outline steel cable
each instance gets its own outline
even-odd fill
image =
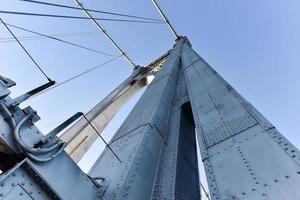
[[[75,33],[70,33],[52,34],[51,34],[47,36],[54,37],[64,38],[73,37],[78,37],[88,35],[92,35],[97,33],[95,32],[73,32]],[[31,36],[20,36],[18,37],[19,41],[28,41],[35,40],[50,39],[43,36],[33,35]],[[16,42],[14,38],[12,37],[0,37],[0,43],[5,43]]]
[[[121,57],[123,56],[121,55],[119,56],[118,56],[107,61],[103,63],[93,67],[87,70],[73,76],[61,82],[59,82],[51,87],[50,87],[47,89],[35,95],[30,97],[29,99],[31,99],[42,94],[51,90],[58,87],[63,85],[67,83],[84,75],[99,68],[116,60],[120,58]]]
[[[67,15],[56,15],[52,14],[36,13],[23,12],[11,11],[0,10],[0,13],[4,14],[21,15],[33,16],[40,17],[47,17],[58,18],[75,19],[86,19],[84,20],[91,19],[88,17],[73,16]],[[137,20],[129,20],[123,19],[105,18],[93,18],[96,20],[108,21],[121,22],[139,23],[154,24],[163,24],[164,22],[159,21],[155,21]]]
[[[34,31],[27,29],[17,26],[7,23],[4,23],[8,26],[21,30],[28,32],[33,33],[37,35],[45,37],[51,39],[61,42],[74,46],[87,50],[98,53],[104,55],[109,56],[113,56],[113,55],[103,52],[93,49],[80,45],[70,42],[63,40],[59,38],[47,35]]]
[[[22,48],[24,51],[36,66],[40,71],[47,79],[49,82],[53,82],[52,81],[43,70],[39,65],[30,54],[26,49],[21,43],[11,30],[9,28],[1,18],[0,17],[0,22],[2,22],[2,23],[14,38]]]
[[[125,14],[113,12],[103,11],[92,9],[86,9],[87,11],[92,12],[104,14],[119,16],[138,19],[150,20],[155,21],[162,22],[162,20],[151,18],[146,17],[142,17],[138,16]],[[77,7],[70,6],[66,5],[58,4],[51,3],[38,1],[34,0],[19,0],[25,2],[38,4],[50,6],[65,8],[77,10],[82,10],[81,8]]]

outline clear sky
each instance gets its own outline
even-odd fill
[[[179,34],[188,36],[195,50],[209,63],[234,87],[261,112],[295,145],[300,148],[299,124],[300,120],[300,35],[300,0],[244,0],[184,0],[157,0]],[[47,131],[51,129],[60,122],[78,111],[86,112],[106,95],[131,73],[131,66],[122,58],[87,75],[33,99],[27,102],[36,110],[42,118],[38,124],[41,129]],[[104,27],[137,64],[146,65],[171,48],[174,42],[172,35],[165,25],[158,24],[141,24],[113,22],[102,22]],[[112,58],[50,40],[43,40],[21,41],[50,77],[59,82],[87,69]],[[47,34],[83,33],[87,34],[63,39],[77,43],[115,55],[119,55],[97,30],[91,21],[84,20],[56,19],[16,16],[0,14],[1,18],[8,23],[27,28]],[[41,75],[16,42],[4,42],[0,41],[0,50],[1,60],[0,71],[1,75],[9,77],[17,82],[17,86],[12,89],[12,95],[17,96],[45,82],[45,78]],[[131,14],[156,18],[160,17],[154,8],[150,0],[83,0],[84,5],[90,8]],[[14,0],[1,0],[1,10],[85,16],[82,12],[29,4]],[[107,139],[113,134],[141,94],[140,92],[135,98],[127,104],[103,133]],[[99,153],[104,146],[98,140],[87,156],[79,164],[84,170],[88,169],[91,162]],[[73,0],[51,0],[47,1],[76,6]],[[11,37],[4,27],[0,25],[0,38]],[[17,36],[32,36],[32,34],[12,29]],[[94,16],[103,16],[98,14]]]

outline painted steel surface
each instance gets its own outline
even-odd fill
[[[205,167],[207,178],[212,199],[220,199],[224,200],[239,199],[251,200],[264,199],[272,200],[291,199],[300,199],[300,155],[298,150],[278,132],[274,126],[268,121],[249,103],[236,91],[213,69],[193,50],[185,44],[181,59],[183,64],[186,80],[195,120],[196,124],[196,132],[198,136],[202,159]]]
[[[22,158],[17,164],[0,176],[0,199],[29,199],[89,199],[138,200],[142,199],[165,200],[179,199],[201,200],[196,147],[197,138],[202,160],[204,165],[212,200],[280,200],[284,199],[295,200],[300,199],[300,152],[284,136],[193,50],[187,38],[181,37],[168,55],[164,64],[156,74],[154,79],[109,143],[110,147],[114,150],[122,162],[118,161],[110,150],[106,148],[97,160],[90,171],[88,176],[81,171],[76,164],[65,152],[48,162],[41,163],[35,162],[25,157],[17,147],[11,136],[10,128],[4,116],[0,114],[0,153],[7,154]],[[95,120],[105,125],[109,120],[101,121],[101,111],[109,111],[112,117],[131,94],[125,94],[123,88],[135,88],[126,84],[110,94],[101,107],[99,103],[89,116],[91,121]],[[26,143],[33,145],[41,139],[42,135],[34,125],[26,123],[21,131],[21,136]],[[86,125],[79,122],[74,127],[75,131],[65,136],[66,141],[72,141],[77,134],[89,135],[90,132],[83,133],[86,129]],[[21,120],[26,113],[18,107],[12,111],[17,122]],[[80,147],[82,156],[93,140]],[[4,86],[2,98],[11,99],[7,97],[9,93]],[[110,106],[116,106],[114,110],[105,109]]]
[[[195,127],[183,120],[183,114],[181,106],[188,101],[187,90],[181,67],[180,61],[183,44],[187,40],[179,40],[167,59],[165,63],[136,105],[110,142],[110,146],[118,155],[122,161],[120,164],[106,148],[88,174],[93,177],[101,177],[104,179],[103,184],[106,189],[104,196],[105,199],[183,199],[183,197],[188,197],[196,200],[200,199],[200,189],[198,175],[195,135]],[[185,140],[184,134],[190,134],[190,139]],[[195,181],[187,180],[186,177],[193,177]],[[190,127],[189,131],[184,130],[184,127]],[[189,141],[195,141],[191,145]],[[185,177],[185,173],[191,175]]]

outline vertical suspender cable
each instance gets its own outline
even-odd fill
[[[121,53],[134,69],[138,67],[137,66],[126,54],[116,43],[110,36],[104,28],[95,20],[91,14],[87,11],[79,0],[74,0],[78,5],[84,12],[94,23],[97,27],[105,36],[117,50]]]

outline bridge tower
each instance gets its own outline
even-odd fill
[[[0,176],[0,200],[27,199],[58,199],[69,200],[94,199],[139,200],[143,199],[172,200],[201,200],[199,180],[198,160],[203,161],[212,200],[233,200],[237,199],[250,200],[267,199],[265,200],[300,199],[300,155],[298,150],[266,119],[195,52],[186,37],[178,37],[172,50],[162,57],[163,62],[159,61],[147,68],[137,68],[132,75],[106,98],[78,121],[59,138],[57,134],[81,115],[77,114],[45,136],[33,125],[39,118],[36,112],[30,107],[22,109],[18,106],[25,99],[48,86],[43,86],[15,99],[11,99],[7,88],[15,85],[12,81],[0,76],[0,168],[3,172]],[[145,85],[149,86],[92,167],[88,174],[83,173],[76,164],[113,116],[118,110],[137,90]],[[148,75],[155,75],[154,79],[150,84],[147,80]],[[200,149],[201,157],[197,157],[197,145]]]
[[[89,173],[93,177],[104,177],[107,182],[107,190],[104,197],[120,199],[200,199],[198,168],[197,160],[201,159],[204,165],[212,200],[247,199],[300,199],[300,155],[298,150],[266,119],[193,50],[187,38],[180,37],[160,71],[156,74],[155,78],[110,142],[111,146],[121,158],[123,163],[119,163],[108,149],[104,151],[94,165]],[[200,149],[201,158],[197,158],[197,143]]]

